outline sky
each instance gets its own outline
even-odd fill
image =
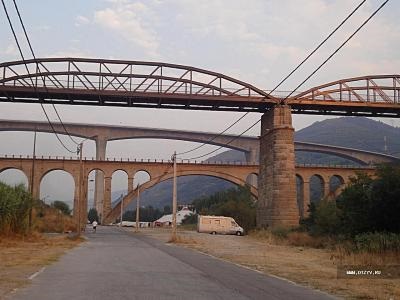
[[[19,8],[37,57],[85,57],[166,62],[192,66],[218,72],[252,84],[263,90],[272,89],[283,78],[362,1],[342,0],[156,0],[141,1],[129,0],[17,0]],[[398,74],[400,65],[399,47],[400,43],[399,1],[392,0],[326,65],[308,82],[300,90],[332,81],[349,77],[378,74]],[[76,122],[179,129],[220,132],[239,117],[241,113],[221,112],[179,111],[129,108],[110,108],[58,105],[57,108],[64,122]],[[360,9],[307,64],[286,82],[279,90],[291,91],[357,28],[384,0],[368,0]],[[169,158],[174,150],[183,151],[192,148],[196,144],[185,142],[157,140],[114,141],[107,146],[107,157]],[[0,133],[0,154],[30,154],[32,147],[32,133]],[[0,103],[0,119],[25,120],[46,120],[39,105]],[[19,55],[2,8],[0,14],[0,62],[19,60]],[[68,155],[51,134],[38,134],[38,155]],[[43,184],[41,197],[56,198],[72,198],[55,186],[60,176],[50,176]],[[293,115],[293,123],[296,131],[327,117],[319,116]],[[5,0],[27,58],[31,57],[19,26],[11,0]],[[252,113],[228,132],[239,133],[260,118],[260,114]],[[85,144],[84,155],[89,157],[94,156],[94,144],[88,140]],[[122,189],[125,184],[120,177],[113,184],[113,189]],[[210,151],[214,147],[207,145],[194,154],[201,155]],[[386,119],[387,124],[399,126],[399,120]],[[57,120],[50,106],[46,108],[53,121]],[[72,150],[73,144],[65,137],[61,137]],[[258,136],[259,127],[248,133]],[[2,174],[0,179],[14,177]]]

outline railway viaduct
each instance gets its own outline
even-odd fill
[[[121,204],[124,208],[135,198],[136,192],[133,186],[133,176],[140,171],[146,171],[150,177],[149,181],[140,186],[144,190],[173,177],[172,162],[162,161],[140,161],[116,160],[82,160],[83,177],[80,181],[80,160],[62,157],[36,158],[33,171],[33,159],[28,157],[5,156],[0,158],[0,172],[10,169],[17,169],[22,171],[28,179],[28,183],[33,184],[33,196],[39,199],[40,191],[40,184],[44,176],[48,173],[55,170],[63,170],[70,174],[74,180],[75,185],[74,194],[74,216],[77,212],[79,195],[79,185],[81,181],[83,192],[83,200],[81,204],[81,211],[87,211],[88,176],[90,172],[94,170],[100,171],[104,174],[105,190],[103,206],[104,222],[113,222],[119,215]],[[300,183],[300,194],[297,201],[297,209],[299,214],[303,216],[310,201],[310,188],[309,184],[311,176],[318,176],[323,184],[323,195],[328,196],[337,190],[342,188],[349,182],[349,178],[357,172],[362,172],[373,176],[375,168],[371,166],[355,167],[311,165],[297,165],[295,171]],[[245,185],[250,175],[259,175],[259,165],[255,164],[223,163],[195,163],[179,162],[177,176],[202,175],[224,179],[237,185]],[[113,209],[111,205],[111,184],[112,174],[119,170],[124,171],[128,176],[128,194]],[[257,200],[259,198],[257,186],[250,186],[250,191]],[[333,188],[331,184],[334,177],[340,181],[340,186]],[[86,218],[84,213],[81,218]]]

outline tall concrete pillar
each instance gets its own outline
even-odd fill
[[[108,215],[111,210],[111,182],[112,178],[110,177],[105,177],[105,184],[104,197],[102,213],[102,217],[103,219]]]
[[[245,153],[246,163],[251,164],[257,164],[259,159],[259,151],[260,150],[251,148],[250,151],[246,152]]]
[[[96,209],[99,215],[104,213],[103,212],[104,190],[104,174],[100,171],[95,171],[95,181],[94,202],[94,206]],[[108,138],[104,136],[99,136],[95,139],[96,145],[96,160],[105,160],[106,156],[106,150],[107,142]]]
[[[285,105],[278,105],[262,116],[261,123],[260,148],[260,168],[258,185],[259,195],[257,206],[257,227],[271,227],[282,226],[289,227],[298,225],[299,221],[299,213],[297,205],[296,192],[295,164],[294,145],[294,129],[292,125],[291,111],[289,106]]]

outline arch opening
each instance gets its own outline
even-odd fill
[[[14,168],[6,168],[8,169],[0,170],[0,182],[2,182],[8,185],[13,186],[20,185],[20,184],[24,185],[24,186],[27,190],[29,186],[29,181],[27,176],[22,170]]]
[[[335,193],[337,190],[339,188],[345,184],[343,177],[339,175],[334,175],[330,177],[329,184],[329,193]]]
[[[306,211],[307,207],[304,207],[304,181],[302,177],[298,174],[296,174],[296,188],[297,200],[297,204],[299,212],[300,218],[303,218],[305,214],[305,209]]]
[[[39,188],[40,186],[40,198],[44,203],[49,204],[53,203],[55,201],[61,201],[67,204],[72,211],[74,208],[74,201],[76,197],[75,188],[75,180],[71,174],[63,170],[53,170],[48,172],[41,178]]]
[[[113,172],[111,182],[111,204],[113,208],[126,194],[127,196],[128,190],[128,175],[126,171],[122,170],[117,170]]]
[[[87,209],[95,208],[98,213],[102,213],[102,207],[104,199],[104,193],[105,179],[104,172],[100,169],[94,169],[89,172],[87,179],[88,184],[87,187],[87,205],[88,205]]]
[[[315,204],[319,203],[324,196],[324,187],[325,183],[323,177],[317,174],[314,174],[310,179],[310,203],[314,203]]]

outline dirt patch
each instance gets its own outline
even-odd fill
[[[400,299],[400,279],[393,280],[381,279],[337,279],[337,259],[333,250],[325,249],[317,249],[305,247],[298,247],[283,245],[277,245],[269,240],[248,236],[244,237],[202,234],[192,231],[179,231],[177,244],[197,250],[259,271],[288,279],[302,285],[321,290],[348,299]],[[166,242],[170,239],[170,230],[160,229],[144,229],[142,233]]]
[[[60,256],[67,250],[73,248],[83,240],[72,240],[63,235],[56,235],[51,237],[38,235],[28,238],[0,238],[0,299],[2,299],[8,294],[14,290],[23,286],[29,283],[29,277],[43,267],[57,261]]]

